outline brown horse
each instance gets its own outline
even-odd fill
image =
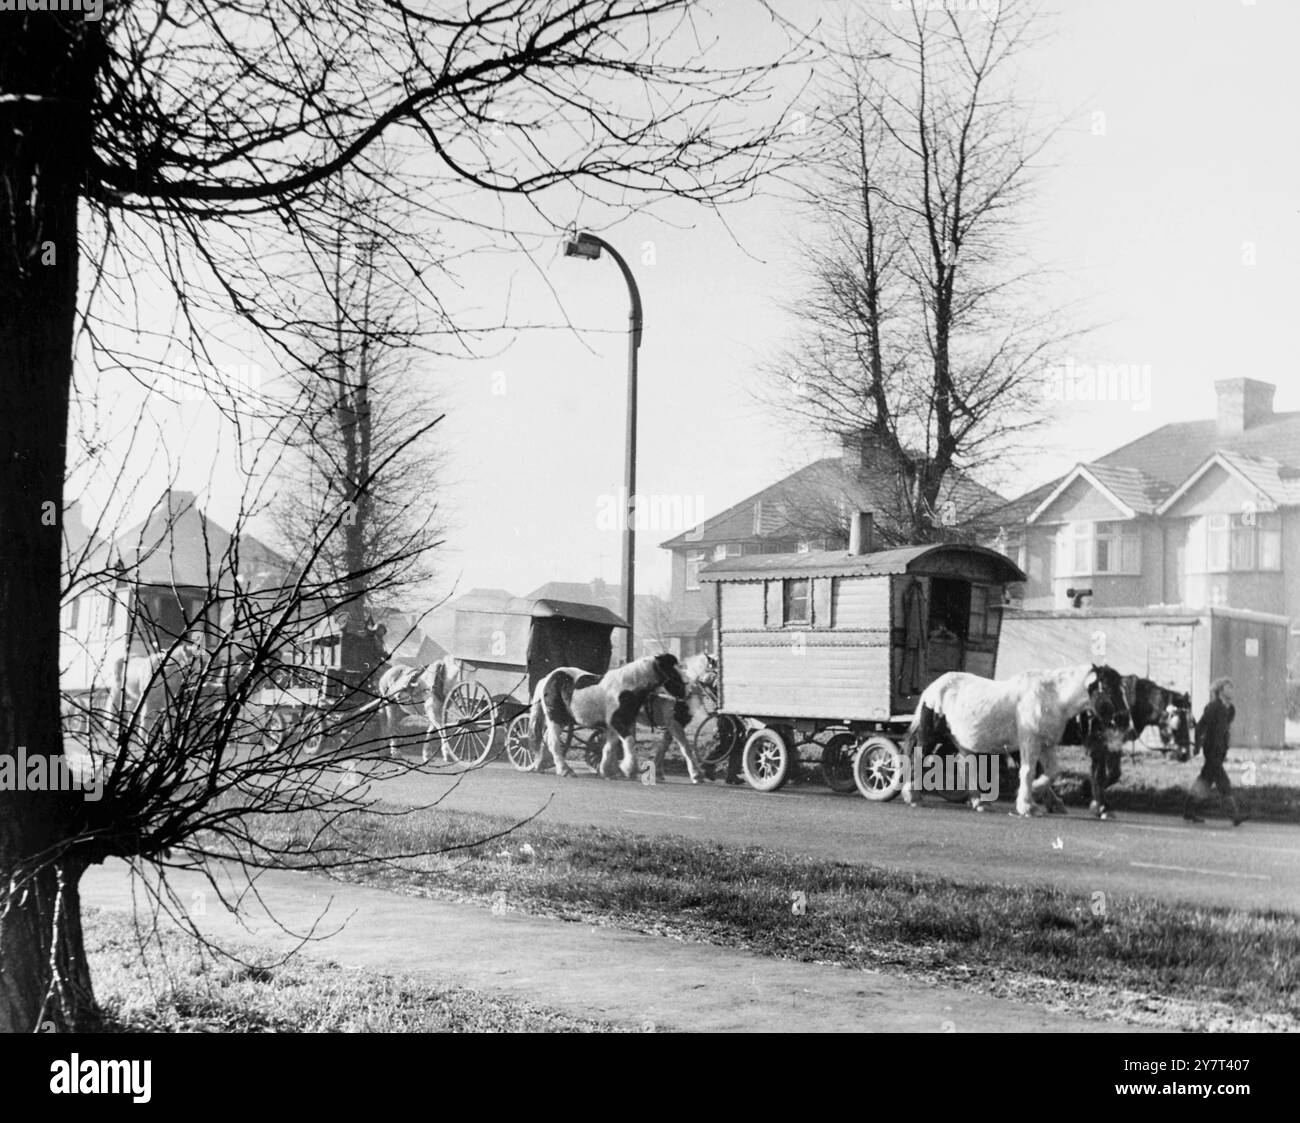
[[[559,777],[573,774],[565,760],[561,734],[568,725],[605,731],[606,738],[598,772],[609,779],[615,739],[622,744],[623,756],[620,772],[629,779],[638,772],[635,750],[636,721],[648,698],[663,688],[675,699],[685,699],[687,690],[674,655],[663,654],[642,658],[599,677],[578,668],[557,668],[542,679],[533,694],[530,718],[530,743],[537,760],[533,770],[540,770],[543,758],[541,751],[543,727],[546,733],[546,745]]]

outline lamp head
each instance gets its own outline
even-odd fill
[[[601,247],[598,241],[586,233],[578,233],[575,237],[566,241],[564,252],[565,256],[582,258],[592,260],[599,258],[601,253]]]

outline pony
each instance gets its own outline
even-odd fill
[[[670,743],[676,743],[686,761],[691,783],[698,783],[703,779],[713,779],[712,771],[702,767],[685,733],[685,728],[694,719],[705,715],[703,703],[706,689],[713,686],[717,679],[717,661],[709,653],[699,653],[679,662],[679,671],[687,689],[686,699],[675,699],[665,694],[652,695],[647,701],[643,713],[645,724],[663,729],[663,735],[653,757],[654,772],[656,781],[664,780],[663,761]]]
[[[999,753],[1019,749],[1020,761],[1016,813],[1023,817],[1042,812],[1033,795],[1040,793],[1060,806],[1051,785],[1058,771],[1056,750],[1068,719],[1090,708],[1104,725],[1124,731],[1132,722],[1119,673],[1105,665],[1086,664],[1053,670],[1028,671],[999,682],[962,672],[946,672],[924,689],[904,742],[905,763],[904,800],[915,807],[917,802],[913,788],[913,749],[918,746],[922,756],[945,742],[966,753]],[[1035,769],[1041,759],[1045,774],[1035,780]],[[984,804],[971,800],[977,810],[984,810]]]
[[[394,665],[381,675],[376,689],[381,701],[390,756],[398,755],[397,738],[406,707],[421,706],[424,712],[426,728],[422,741],[422,763],[428,763],[430,758],[429,742],[438,732],[441,745],[441,757],[444,762],[453,762],[445,738],[441,737],[445,700],[462,676],[465,665],[456,657],[448,655],[435,663],[413,667]]]
[[[113,661],[109,686],[108,709],[112,718],[128,737],[137,729],[148,739],[179,702],[183,690],[207,672],[210,657],[203,645],[186,640],[170,648],[141,655],[124,654]]]
[[[538,683],[530,703],[530,745],[536,760],[532,770],[540,770],[544,759],[541,750],[543,729],[557,777],[574,775],[565,760],[561,740],[562,729],[570,725],[605,731],[606,737],[599,768],[599,775],[609,779],[615,740],[621,744],[624,756],[619,769],[627,779],[636,774],[635,734],[637,718],[649,697],[663,688],[676,700],[684,700],[688,691],[675,656],[667,653],[643,658],[614,669],[600,677],[575,667],[555,668]]]
[[[1121,776],[1122,750],[1124,743],[1134,744],[1145,728],[1158,728],[1163,747],[1174,749],[1180,762],[1190,759],[1192,721],[1190,696],[1161,686],[1151,680],[1127,674],[1121,680],[1132,721],[1129,729],[1121,735],[1103,725],[1092,712],[1084,711],[1072,718],[1063,731],[1061,745],[1084,745],[1090,758],[1091,797],[1089,811],[1100,819],[1107,819],[1111,816],[1105,799],[1106,788],[1117,783]]]

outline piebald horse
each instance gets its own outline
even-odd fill
[[[1190,696],[1162,687],[1150,680],[1127,674],[1121,680],[1131,719],[1127,732],[1121,733],[1106,726],[1087,710],[1073,717],[1062,732],[1062,745],[1084,745],[1090,758],[1091,790],[1090,812],[1101,819],[1109,819],[1110,813],[1106,801],[1106,789],[1118,782],[1121,776],[1122,750],[1124,743],[1134,743],[1147,727],[1158,728],[1163,746],[1175,749],[1180,762],[1190,758],[1191,733],[1193,726]]]
[[[186,641],[166,650],[140,655],[125,655],[116,659],[112,666],[107,709],[120,730],[138,731],[147,739],[159,724],[176,707],[186,683],[196,683],[209,666],[208,652],[199,644]]]
[[[915,806],[912,769],[913,748],[919,745],[922,755],[947,742],[960,751],[979,754],[1020,752],[1020,764],[1016,811],[1021,817],[1043,812],[1033,797],[1038,792],[1059,803],[1051,787],[1058,770],[1056,751],[1068,720],[1088,708],[1104,726],[1124,732],[1132,722],[1120,675],[1108,666],[1086,664],[1054,670],[1028,671],[999,682],[962,672],[947,672],[924,689],[904,743],[906,756],[903,798]],[[1044,775],[1035,780],[1036,765],[1043,763]],[[971,800],[977,810],[985,810],[982,802]]]
[[[412,667],[393,665],[380,678],[377,690],[382,700],[390,756],[396,756],[398,732],[405,713],[403,707],[421,706],[427,723],[422,745],[422,762],[428,763],[430,758],[430,742],[436,734],[441,744],[441,757],[444,762],[452,761],[445,738],[441,734],[446,697],[463,675],[464,666],[459,659],[449,655],[431,665]]]
[[[676,743],[686,762],[691,782],[698,783],[703,779],[713,779],[711,771],[707,774],[700,764],[684,730],[695,718],[706,716],[703,704],[704,688],[713,686],[717,678],[717,661],[707,653],[698,653],[679,662],[679,671],[687,689],[686,699],[676,699],[664,694],[652,695],[647,701],[644,712],[645,721],[653,728],[663,728],[663,735],[652,760],[657,782],[664,779],[663,762],[670,743]]]
[[[530,746],[536,758],[535,771],[542,768],[542,731],[558,777],[574,774],[563,757],[562,732],[568,725],[605,731],[606,737],[599,770],[601,776],[609,779],[615,740],[621,744],[623,757],[619,770],[629,779],[638,772],[635,749],[636,720],[650,696],[662,689],[677,700],[685,699],[687,690],[674,655],[662,654],[646,657],[614,669],[600,677],[577,668],[558,668],[542,678],[533,694],[530,711]]]

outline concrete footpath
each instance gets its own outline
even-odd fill
[[[409,975],[435,986],[457,985],[506,994],[583,1017],[655,1031],[916,1032],[1133,1032],[1133,1027],[1073,1018],[1014,1002],[840,967],[803,964],[667,938],[524,915],[498,901],[497,909],[426,899],[287,872],[272,872],[257,878],[257,897],[246,895],[242,925],[198,874],[170,874],[171,887],[205,935],[285,949],[297,942],[290,934],[333,934],[306,947],[302,954],[380,973]],[[88,871],[81,884],[82,904],[122,913],[149,906],[123,863],[111,863]]]

